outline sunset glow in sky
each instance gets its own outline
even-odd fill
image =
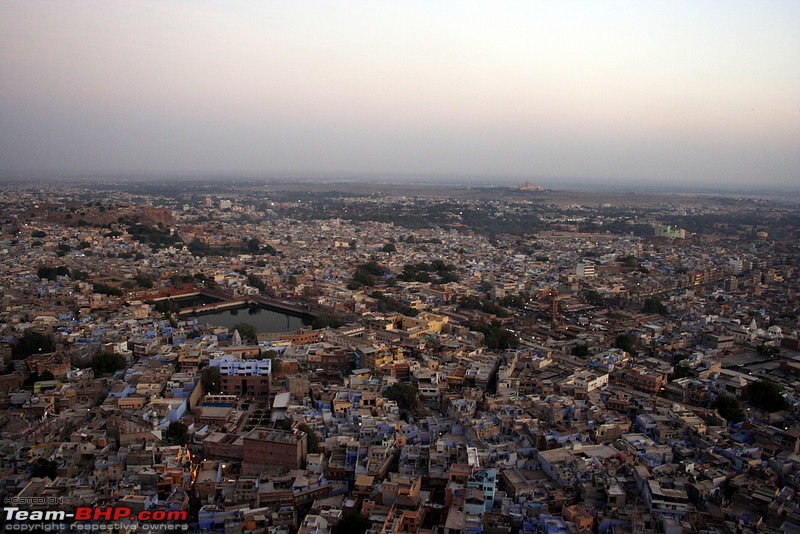
[[[283,173],[370,173],[577,178],[651,182],[800,185],[800,1],[522,1],[518,2],[258,1],[57,1],[6,0],[0,4],[0,173],[148,173],[273,175]]]

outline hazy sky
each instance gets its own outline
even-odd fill
[[[393,173],[615,179],[669,183],[755,183],[800,187],[800,1],[655,1],[380,1],[65,1],[3,0],[0,4],[0,173],[212,173],[272,176],[282,173]]]

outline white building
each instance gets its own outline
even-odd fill
[[[576,276],[583,278],[593,278],[596,276],[595,269],[595,263],[587,261],[584,261],[577,264],[576,269]]]

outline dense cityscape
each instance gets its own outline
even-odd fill
[[[800,532],[800,322],[800,213],[796,199],[553,191],[527,182],[513,186],[407,185],[242,180],[223,184],[211,180],[105,181],[40,184],[6,182],[0,190],[0,369],[0,482],[6,531],[53,528],[285,534],[447,534]]]

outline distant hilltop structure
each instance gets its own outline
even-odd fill
[[[526,181],[526,182],[518,187],[519,190],[524,191],[542,191],[545,189],[540,186]]]

